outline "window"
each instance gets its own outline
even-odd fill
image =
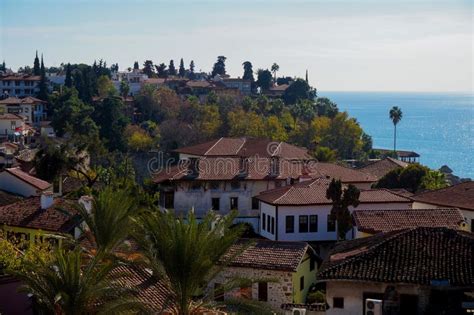
[[[221,284],[219,283],[215,283],[214,286],[214,300],[217,301],[224,301],[224,294],[222,290],[221,292]]]
[[[313,271],[315,268],[315,261],[314,257],[310,257],[310,271]]]
[[[15,94],[21,94],[21,90],[19,89],[15,89]]]
[[[267,282],[258,282],[258,300],[260,301],[264,301],[264,302],[268,301],[268,286]]]
[[[213,198],[211,199],[212,203],[212,210],[217,211],[221,210],[220,209],[220,198]]]
[[[271,219],[270,215],[267,215],[267,231],[270,232],[271,232]]]
[[[316,215],[310,215],[309,230],[311,232],[317,232],[318,230],[318,216]]]
[[[304,290],[305,285],[304,284],[304,276],[301,276],[300,279],[300,291]]]
[[[294,233],[294,216],[286,216],[286,230],[285,228],[286,233]]]
[[[304,233],[308,232],[308,216],[306,215],[302,215],[300,216],[299,217],[299,233]]]
[[[343,309],[344,307],[344,298],[340,297],[334,297],[333,300],[333,308],[338,308]]]
[[[330,214],[329,214],[327,218],[327,231],[330,232],[334,232],[336,230],[336,226],[335,221]]]
[[[167,209],[173,209],[174,207],[174,192],[166,192],[162,195],[164,195],[164,207]]]
[[[240,297],[246,299],[252,299],[252,287],[250,286],[246,287],[240,287]]]
[[[273,234],[274,236],[275,232],[275,218],[273,217],[271,217],[271,234]]]
[[[238,209],[238,197],[230,197],[230,208],[231,210]]]
[[[266,230],[266,214],[264,213],[262,213],[262,230]]]
[[[259,201],[256,197],[252,197],[252,209],[259,209]]]

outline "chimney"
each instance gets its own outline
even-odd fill
[[[53,192],[49,191],[44,191],[46,192],[42,192],[40,199],[40,205],[42,210],[45,210],[52,206],[54,202],[54,196]]]
[[[78,201],[79,204],[84,207],[85,210],[89,213],[91,213],[92,206],[92,202],[93,198],[92,197],[87,195],[84,195],[80,197]]]
[[[280,174],[280,161],[278,156],[272,156],[270,159],[270,175],[276,177],[278,177]]]

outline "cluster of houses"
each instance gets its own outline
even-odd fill
[[[426,314],[433,308],[451,310],[462,314],[474,310],[474,182],[465,182],[442,189],[414,194],[404,190],[374,189],[370,187],[384,174],[397,167],[407,167],[407,163],[390,158],[374,162],[358,169],[313,160],[306,149],[281,142],[249,138],[221,138],[216,140],[175,150],[181,160],[175,165],[157,170],[152,177],[160,194],[160,208],[184,214],[191,210],[199,217],[211,211],[224,215],[235,209],[239,213],[236,221],[247,224],[253,235],[251,240],[242,239],[229,250],[239,254],[208,284],[211,292],[236,275],[252,279],[277,279],[277,281],[261,281],[225,294],[215,294],[216,301],[238,296],[264,302],[280,313],[293,314]],[[7,237],[14,237],[33,242],[40,240],[60,244],[65,233],[79,239],[81,221],[77,214],[77,204],[90,205],[90,197],[71,199],[62,191],[55,190],[53,186],[18,167],[11,167],[0,173],[0,227]],[[346,241],[337,241],[337,224],[330,216],[332,201],[325,196],[331,179],[340,179],[344,185],[353,184],[360,190],[359,206],[350,208],[354,226],[346,235]],[[157,314],[166,303],[168,293],[163,282],[145,286],[150,275],[144,270],[134,269],[123,281],[123,285],[139,288],[139,299],[153,302]],[[13,290],[19,284],[9,278],[0,276],[0,313],[5,304],[13,305],[26,298]]]

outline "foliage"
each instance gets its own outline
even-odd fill
[[[325,116],[330,118],[334,118],[338,112],[338,109],[337,104],[333,103],[330,99],[323,97],[318,97],[316,100],[316,108],[317,116]]]
[[[316,90],[311,87],[304,79],[298,78],[286,89],[283,98],[286,104],[294,104],[302,100],[313,100],[316,96]]]
[[[167,119],[175,118],[179,110],[181,103],[181,101],[175,92],[168,88],[164,88],[156,89],[154,86],[145,84],[136,97],[136,104],[141,113],[140,121],[152,120],[159,123]]]
[[[99,135],[106,146],[110,151],[117,150],[124,151],[126,147],[126,143],[123,135],[125,128],[128,123],[129,119],[124,115],[123,110],[124,105],[120,97],[113,96],[109,96],[96,104],[93,114],[93,118],[96,124],[100,126]]]
[[[310,292],[309,291],[306,299],[306,303],[310,304],[321,303],[326,303],[326,295],[324,291],[318,290],[319,291]]]
[[[230,128],[229,132],[229,136],[234,137],[244,136],[253,137],[263,137],[265,134],[265,124],[261,116],[258,115],[254,112],[246,112],[241,109],[235,111],[229,112],[228,117],[228,121]]]
[[[179,68],[179,72],[178,72],[180,77],[184,77],[186,73],[186,70],[185,70],[183,58],[181,58]]]
[[[167,67],[164,63],[159,64],[161,65],[154,66],[156,67],[157,75],[160,78],[166,78],[168,74]]]
[[[152,136],[147,130],[140,127],[136,125],[128,125],[124,131],[124,135],[126,139],[128,148],[133,151],[138,152],[145,152],[149,151],[153,148],[158,146],[159,138],[160,140],[159,134],[159,130],[156,134],[154,130]]]
[[[242,79],[247,80],[254,81],[253,70],[252,64],[250,61],[246,61],[241,65],[243,65],[244,71]]]
[[[125,98],[129,95],[130,91],[130,87],[127,81],[123,80],[120,83],[120,88],[119,86],[120,91],[119,91],[121,96],[124,98]]]
[[[33,73],[33,74],[37,76],[41,75],[40,66],[40,64],[38,56],[38,51],[36,51],[36,55],[34,60]]]
[[[111,95],[113,95],[116,91],[116,90],[112,82],[109,77],[105,75],[101,75],[97,80],[97,84],[98,96],[101,97],[105,97]]]
[[[212,74],[213,77],[218,74],[221,75],[226,75],[225,62],[227,58],[224,56],[219,56],[218,55],[217,60],[213,67]]]
[[[276,82],[276,74],[279,70],[280,68],[278,64],[277,63],[273,63],[271,67],[271,72],[273,72],[274,76],[274,82]]]
[[[337,226],[338,238],[344,240],[348,231],[352,228],[352,218],[348,208],[350,206],[356,207],[359,205],[359,201],[360,191],[354,185],[350,184],[345,188],[343,190],[341,181],[333,179],[332,180],[327,190],[326,197],[332,201],[331,218],[337,222]]]
[[[389,112],[389,117],[392,121],[394,126],[394,151],[396,151],[396,128],[397,124],[401,121],[402,117],[402,112],[400,107],[395,106],[391,108],[391,109]]]
[[[259,69],[257,72],[257,77],[256,86],[261,88],[263,90],[269,90],[272,85],[272,76],[271,72],[267,69],[263,70],[264,69]]]
[[[150,60],[146,60],[144,63],[143,73],[145,74],[150,78],[154,77],[155,75],[154,70],[154,66],[152,61]]]
[[[176,69],[174,65],[174,61],[172,60],[170,60],[168,68],[168,75],[173,76],[175,76],[177,73]]]
[[[70,88],[71,88],[73,84],[72,79],[72,72],[71,65],[69,62],[66,66],[66,72],[65,83],[65,87]]]
[[[327,147],[322,146],[318,146],[313,152],[313,156],[320,162],[335,162],[337,159],[337,152]]]
[[[190,80],[194,80],[195,79],[195,75],[194,68],[195,70],[195,65],[193,60],[191,60],[189,67],[189,76],[188,76]]]

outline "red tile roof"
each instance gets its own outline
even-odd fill
[[[379,234],[374,236],[343,242],[334,248],[331,252],[328,259],[324,261],[318,272],[317,281],[324,282],[335,280],[343,280],[373,282],[398,283],[426,285],[431,285],[433,281],[447,281],[450,286],[472,286],[474,282],[474,234],[466,232],[444,228],[431,228],[422,227],[418,228]]]
[[[441,189],[423,192],[415,195],[411,197],[411,199],[418,202],[425,203],[447,207],[456,207],[465,210],[470,210],[474,211],[474,181],[468,181]]]
[[[28,104],[46,103],[46,102],[36,98],[29,96],[28,97],[22,98],[13,97],[9,97],[3,100],[0,100],[0,104],[9,105]]]
[[[68,232],[73,228],[78,225],[78,220],[76,206],[77,202],[78,201],[60,198],[56,198],[53,205],[46,209],[41,209],[41,204],[40,197],[32,197],[4,206],[0,207],[0,225],[6,224],[4,225],[58,232]]]
[[[25,118],[19,115],[8,113],[4,114],[1,114],[0,116],[0,120],[21,120],[21,121],[25,120]]]
[[[229,249],[228,253],[224,255],[224,259],[229,258],[237,254],[231,261],[229,266],[271,270],[291,271],[295,271],[303,259],[306,253],[317,257],[312,248],[306,242],[292,242],[272,241],[264,239],[243,239],[238,242]]]
[[[291,186],[287,186],[264,192],[257,196],[258,199],[266,203],[277,205],[317,205],[332,204],[332,201],[326,197],[326,192],[329,186],[330,182],[327,178],[318,178],[313,180],[301,182]],[[359,200],[361,204],[368,203],[410,203],[410,199],[407,198],[394,193],[387,189],[371,189],[367,190],[361,190]]]
[[[400,168],[404,168],[410,164],[390,157],[377,161],[371,163],[358,169],[361,171],[372,175],[379,179],[389,172],[395,169]]]
[[[26,183],[40,190],[45,190],[51,187],[51,184],[45,181],[31,175],[23,171],[19,168],[15,168],[7,168],[3,171],[7,172],[12,175]]]
[[[445,227],[453,229],[460,229],[461,225],[465,220],[460,210],[456,209],[405,209],[403,210],[356,210],[352,213],[355,225],[359,231],[372,234],[383,232],[389,232],[408,228],[425,227]]]
[[[144,80],[144,83],[147,84],[164,84],[166,80],[167,79],[161,78],[151,78]]]
[[[39,81],[41,80],[41,76],[27,75],[8,75],[10,76],[0,77],[1,82],[2,81]]]

